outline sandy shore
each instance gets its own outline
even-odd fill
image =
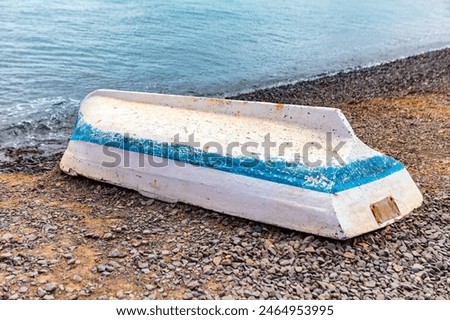
[[[184,204],[168,204],[146,198],[134,192],[82,178],[66,176],[57,169],[60,154],[42,158],[36,149],[7,150],[8,157],[0,165],[0,299],[230,299],[408,299],[450,299],[450,49],[445,49],[362,70],[250,93],[236,97],[240,99],[340,107],[360,138],[371,147],[393,156],[404,163],[424,194],[424,205],[403,220],[384,229],[343,243],[227,216]]]

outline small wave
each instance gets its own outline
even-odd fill
[[[17,103],[0,110],[0,144],[1,148],[10,147],[18,148],[28,146],[33,146],[45,149],[50,146],[52,150],[59,145],[62,150],[70,134],[80,100],[61,97],[45,97],[33,100],[27,103]]]

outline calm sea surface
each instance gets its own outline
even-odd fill
[[[67,138],[73,123],[73,116],[82,98],[92,90],[103,88],[184,94],[221,96],[319,75],[376,63],[450,45],[450,0],[380,0],[376,1],[292,0],[248,0],[224,1],[212,0],[166,1],[84,0],[78,1],[0,0],[0,142],[2,146],[32,144],[58,145]]]

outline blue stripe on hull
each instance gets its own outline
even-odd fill
[[[355,161],[343,166],[317,167],[309,167],[301,163],[289,163],[282,161],[263,161],[248,157],[242,157],[238,158],[205,152],[200,149],[185,145],[162,143],[149,139],[126,137],[121,133],[104,132],[81,120],[80,114],[71,140],[82,141],[144,154],[175,160],[193,165],[205,167],[250,177],[325,193],[335,193],[363,185],[378,180],[403,169],[403,165],[394,159],[385,155],[380,155]]]

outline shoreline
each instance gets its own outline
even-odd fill
[[[409,55],[400,56],[396,58],[383,60],[353,67],[346,68],[335,71],[321,73],[313,76],[294,78],[291,80],[283,80],[264,86],[259,87],[255,86],[251,89],[244,89],[244,90],[221,95],[220,98],[229,99],[236,97],[247,95],[257,92],[295,85],[299,83],[306,83],[325,78],[331,78],[352,73],[357,73],[366,70],[374,69],[380,66],[387,65],[398,62],[399,61],[422,56],[426,56],[435,53],[439,53],[442,51],[450,50],[450,45],[445,45],[447,46],[432,48]]]
[[[450,47],[429,51],[416,55],[406,57],[387,62],[365,67],[340,71],[336,73],[323,75],[310,79],[254,90],[250,92],[235,95],[226,98],[242,100],[246,99],[282,103],[294,103],[321,106],[345,102],[353,102],[370,98],[375,96],[384,97],[423,93],[444,93],[448,92],[450,77],[448,73],[450,69]],[[369,85],[364,91],[356,90],[361,88],[365,85]],[[331,96],[324,89],[331,90]],[[290,97],[289,93],[296,93]],[[427,78],[435,81],[426,81]],[[335,96],[335,92],[340,93]]]
[[[371,147],[394,157],[405,165],[424,195],[424,204],[402,220],[381,230],[341,242],[237,218],[181,203],[170,204],[147,198],[135,192],[84,178],[65,175],[57,168],[61,152],[47,157],[39,149],[27,148],[6,150],[12,161],[0,163],[0,299],[319,299],[450,299],[450,226],[450,158],[450,47],[373,67],[243,94],[233,97],[241,99],[338,107],[342,110],[359,138]]]
[[[231,99],[317,106],[326,106],[340,108],[343,103],[352,103],[376,97],[386,98],[428,93],[447,93],[450,89],[450,47],[448,47],[375,65],[352,70],[342,71],[329,75],[324,75],[308,80],[255,90],[250,92],[226,97],[226,99]],[[57,158],[62,156],[65,145],[58,151],[44,150],[34,146],[27,146],[0,148],[0,172],[42,172],[50,170]]]

